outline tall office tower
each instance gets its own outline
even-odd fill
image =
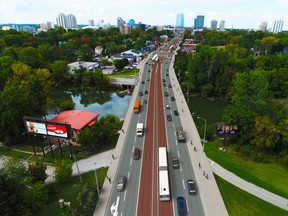
[[[176,28],[184,28],[184,14],[179,13],[178,15],[177,13],[176,24]]]
[[[267,30],[268,23],[266,22],[262,22],[259,27],[259,30],[266,32]]]
[[[66,15],[62,13],[59,13],[58,17],[56,19],[57,26],[61,26],[66,29],[67,28],[67,24],[68,24]]]
[[[203,29],[204,27],[204,16],[202,15],[197,15],[197,18],[194,19],[194,29]]]
[[[283,32],[282,31],[282,30],[284,22],[283,20],[276,20],[274,23],[273,29],[273,33]]]
[[[117,26],[119,27],[120,26],[124,26],[125,22],[121,17],[118,17],[117,20]]]
[[[94,20],[92,19],[90,20],[88,20],[88,25],[90,26],[94,26],[95,24],[94,25]]]
[[[224,31],[225,27],[225,21],[223,20],[220,21],[219,31]]]
[[[77,21],[75,16],[71,14],[70,14],[68,15],[67,16],[67,28],[70,29],[76,29],[77,27]]]
[[[211,30],[217,30],[218,21],[216,20],[212,20],[211,23]]]

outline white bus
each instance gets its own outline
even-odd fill
[[[166,147],[159,147],[159,187],[159,191],[160,201],[169,201],[171,197],[170,192],[169,180],[168,165],[167,155],[167,151]]]

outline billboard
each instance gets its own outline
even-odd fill
[[[55,123],[48,122],[46,123],[47,133],[48,135],[53,136],[64,138],[68,138],[67,127],[66,125],[57,124]]]
[[[45,123],[37,122],[32,120],[30,121],[27,120],[26,123],[26,129],[28,133],[34,133],[36,134],[47,135],[47,132]]]
[[[225,134],[229,134],[231,135],[236,134],[237,130],[238,130],[238,126],[234,125],[233,125],[220,124],[216,125],[216,133],[219,135]]]
[[[24,122],[25,128],[27,133],[32,134],[36,134],[44,136],[52,136],[62,138],[72,138],[73,136],[73,131],[71,127],[71,125],[63,123],[54,122],[50,122],[45,120],[32,117],[24,117]]]

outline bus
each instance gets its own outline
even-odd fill
[[[134,109],[134,113],[139,113],[140,111],[141,105],[140,104],[140,100],[136,100],[134,104],[133,111]]]
[[[167,151],[166,147],[159,147],[159,156],[158,154],[159,160],[159,191],[160,201],[170,201],[171,197],[170,192],[169,180],[168,165],[167,155]]]

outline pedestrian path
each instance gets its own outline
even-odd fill
[[[228,182],[245,191],[255,196],[272,204],[288,211],[288,199],[286,199],[270,192],[253,184],[242,179],[231,172],[225,169],[212,160],[208,159],[209,162],[211,166],[213,172]]]

